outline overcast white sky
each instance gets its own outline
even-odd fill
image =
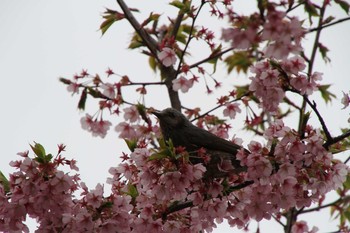
[[[38,0],[34,1],[22,0],[0,0],[0,71],[2,87],[0,93],[1,112],[0,117],[1,141],[0,140],[1,156],[0,170],[6,175],[13,170],[7,163],[17,158],[15,153],[29,149],[29,143],[35,141],[43,144],[48,151],[55,153],[57,144],[62,143],[67,145],[66,157],[77,159],[82,181],[85,181],[90,188],[94,188],[97,183],[104,183],[108,175],[108,168],[117,165],[121,151],[127,151],[123,142],[112,129],[105,139],[95,138],[81,129],[80,119],[85,113],[79,112],[76,108],[78,97],[72,98],[58,79],[61,76],[70,78],[75,73],[84,68],[93,74],[102,73],[109,67],[121,74],[127,74],[132,78],[149,76],[157,80],[157,75],[149,71],[146,58],[136,52],[126,49],[132,30],[126,22],[116,24],[102,38],[98,28],[102,21],[101,14],[105,7],[116,9],[116,2],[111,0],[95,1],[78,0],[72,1],[65,0],[57,1]],[[334,84],[331,90],[341,98],[341,92],[350,90],[349,72],[350,60],[350,23],[347,22],[324,31],[321,42],[330,48],[332,63],[325,65],[322,61],[317,64],[316,70],[324,73],[325,82]],[[337,127],[348,127],[347,119],[349,115],[349,111],[340,111],[341,106],[338,102],[327,106],[320,101],[320,109],[331,126],[335,134],[339,132]],[[138,1],[129,1],[131,6],[140,8],[147,16],[151,10],[167,13],[167,8],[161,6],[165,1],[149,1],[145,4]],[[320,226],[321,232],[334,230],[329,223],[327,215],[315,215],[310,220],[310,225]],[[262,232],[271,232],[271,224],[264,223],[261,227]],[[160,109],[168,105],[168,102],[157,102],[153,105]],[[231,232],[224,224],[217,232]],[[333,13],[340,16],[346,16],[338,7]],[[282,230],[273,226],[273,230]],[[92,114],[94,109],[90,108]]]

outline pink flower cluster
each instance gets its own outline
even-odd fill
[[[275,112],[285,96],[285,88],[289,89],[302,95],[311,95],[318,87],[318,81],[322,79],[322,74],[317,71],[308,77],[300,73],[306,67],[304,59],[298,56],[294,56],[283,60],[277,64],[271,65],[271,63],[267,61],[259,62],[249,70],[256,75],[251,78],[251,83],[249,87],[249,91],[254,91],[255,95],[261,100],[261,107],[265,110],[271,112]]]
[[[23,160],[11,162],[11,165],[19,171],[10,174],[9,182],[10,188],[6,193],[2,185],[0,188],[0,232],[30,232],[24,222],[28,216],[36,218],[39,224],[38,232],[49,232],[62,230],[64,228],[56,227],[61,225],[62,217],[66,212],[71,210],[75,205],[72,199],[72,193],[77,190],[79,177],[76,175],[70,175],[56,169],[62,164],[70,165],[71,168],[76,169],[75,160],[67,160],[58,155],[53,162],[48,162],[40,163],[36,160],[28,157],[28,153],[22,153]]]
[[[112,124],[108,121],[104,120],[101,118],[100,120],[94,119],[93,118],[93,117],[88,114],[85,114],[87,115],[80,120],[82,128],[87,131],[92,133],[93,136],[99,136],[102,138],[104,138],[106,136],[107,132]]]
[[[104,187],[98,184],[94,190],[89,190],[84,183],[78,183],[79,177],[59,170],[60,165],[69,165],[71,169],[77,170],[74,160],[67,160],[59,154],[51,161],[37,157],[33,159],[29,158],[27,153],[22,154],[23,160],[10,163],[19,170],[10,175],[10,190],[5,190],[4,186],[0,185],[0,231],[19,232],[29,232],[24,223],[27,216],[38,219],[38,232],[131,232],[135,233],[148,232],[185,232],[212,231],[216,224],[225,220],[232,226],[242,228],[252,219],[259,221],[263,219],[270,219],[273,214],[277,214],[292,207],[301,207],[308,206],[329,191],[341,187],[348,173],[348,167],[343,163],[333,160],[332,155],[322,146],[323,141],[319,132],[309,127],[306,136],[302,139],[281,121],[276,121],[265,132],[266,146],[253,141],[248,145],[249,153],[243,150],[238,152],[237,158],[248,170],[239,174],[233,173],[224,178],[210,178],[205,174],[209,168],[200,163],[193,164],[188,161],[189,152],[179,149],[164,148],[153,152],[144,146],[137,148],[130,155],[123,155],[124,162],[109,170],[112,175],[106,182],[112,186],[112,193],[104,198]],[[293,228],[293,232],[300,232],[308,227],[299,222]],[[234,188],[245,182],[254,182],[241,188]],[[76,198],[74,194],[80,188],[81,198]]]
[[[301,40],[304,36],[304,30],[302,27],[302,22],[295,17],[286,17],[286,13],[272,7],[268,10],[264,21],[261,20],[259,13],[254,13],[248,17],[238,16],[233,11],[229,11],[228,15],[230,20],[235,27],[223,29],[222,34],[222,38],[224,41],[231,42],[232,47],[236,49],[248,49],[257,44],[264,42],[266,42],[264,51],[266,57],[271,58],[280,59],[287,58],[290,53],[297,53],[301,51]],[[257,33],[262,29],[262,33]]]

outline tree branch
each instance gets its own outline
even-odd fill
[[[206,58],[193,64],[189,66],[190,69],[198,66],[213,59],[217,58],[228,52],[233,50],[234,48],[232,47],[230,48],[229,48],[220,52],[213,54],[212,54]]]
[[[322,145],[324,146],[327,150],[329,146],[343,140],[344,139],[350,136],[350,130],[348,130],[348,131],[336,137],[330,139],[326,141],[327,142]]]
[[[343,22],[346,21],[350,20],[350,17],[345,17],[347,18],[343,18],[331,23],[316,27],[309,30],[305,33],[310,33],[316,31],[332,26]]]
[[[335,201],[325,205],[316,207],[314,208],[307,209],[302,211],[298,212],[298,214],[310,213],[311,212],[318,211],[325,208],[333,206],[337,204],[342,201],[342,198],[340,198]]]
[[[123,0],[117,0],[118,3],[125,15],[125,17],[129,22],[142,39],[146,46],[151,52],[154,57],[158,59],[157,57],[157,53],[158,47],[157,42],[143,29],[140,24],[133,15],[128,7]]]
[[[333,140],[332,136],[331,136],[329,131],[322,116],[321,115],[318,110],[315,102],[313,100],[313,103],[308,99],[306,95],[303,95],[304,99],[313,110],[317,116],[321,124],[323,130],[326,136],[327,140],[328,141],[329,141]]]
[[[142,28],[140,24],[133,15],[123,0],[117,0],[117,1],[125,15],[125,17],[133,27],[135,31],[139,34],[147,48],[151,51],[151,53],[158,61],[160,65],[160,69],[162,78],[164,78],[164,82],[167,87],[169,97],[172,107],[180,111],[181,109],[181,103],[179,97],[178,92],[174,91],[172,87],[172,82],[176,77],[177,73],[173,67],[165,67],[159,60],[157,54],[158,49],[158,45],[156,41]]]

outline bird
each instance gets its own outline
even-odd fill
[[[226,140],[215,135],[204,129],[198,127],[193,124],[179,111],[173,108],[167,108],[161,111],[151,111],[158,119],[163,137],[167,142],[170,138],[175,147],[183,146],[187,152],[192,152],[197,151],[203,147],[211,157],[212,163],[218,163],[223,160],[230,160],[237,172],[244,171],[245,169],[236,158],[236,155],[243,147]],[[196,164],[198,160],[194,160]]]

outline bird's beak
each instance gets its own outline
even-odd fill
[[[154,115],[158,118],[162,117],[161,116],[161,112],[154,110],[150,112],[150,113]]]

